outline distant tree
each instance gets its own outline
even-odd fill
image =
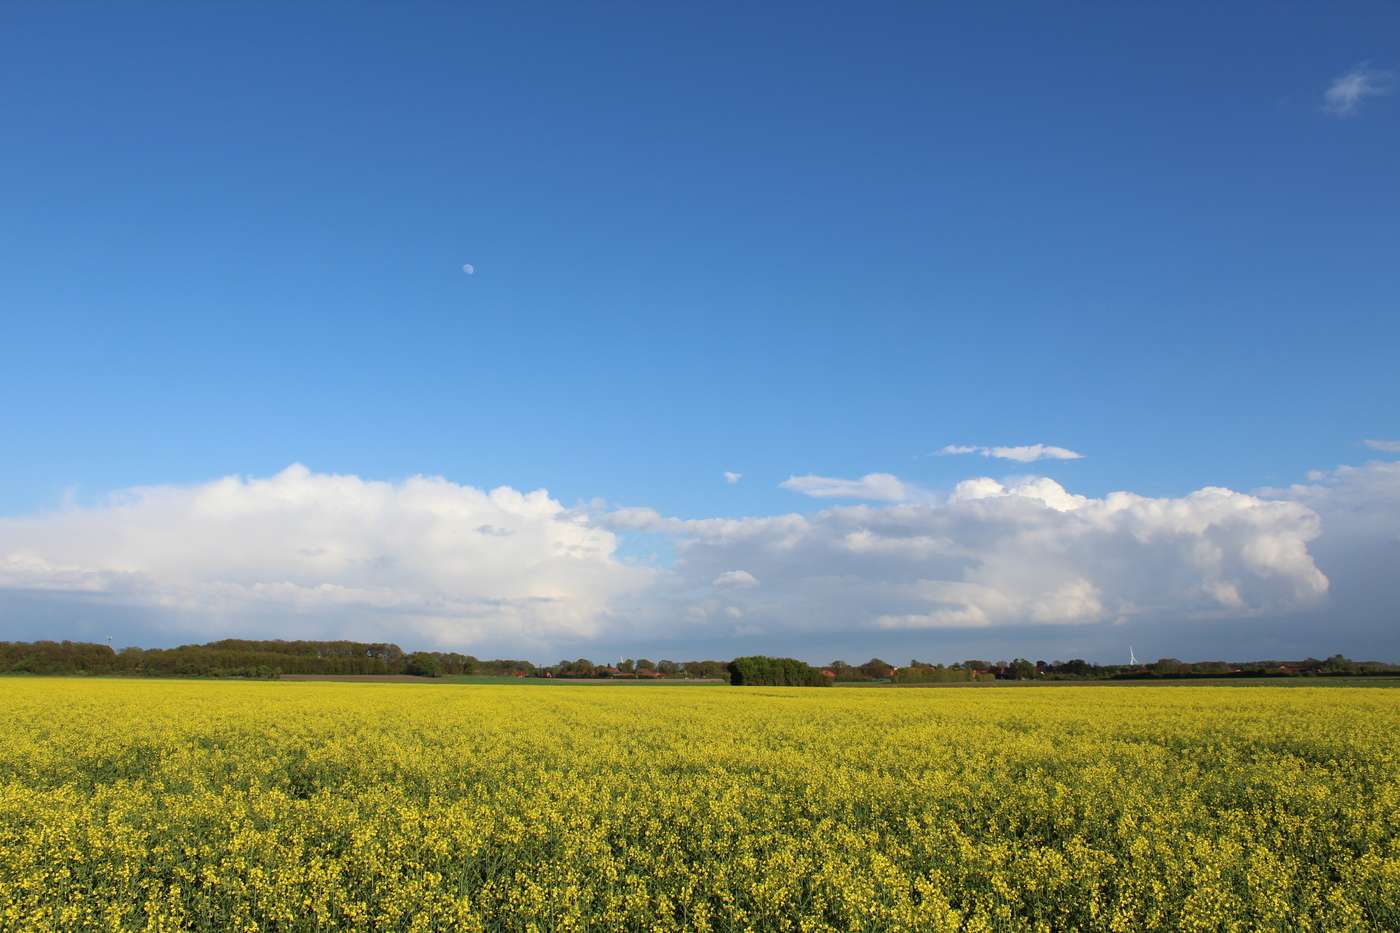
[[[442,665],[438,658],[431,653],[425,652],[415,652],[408,655],[405,659],[403,670],[405,674],[428,677],[442,677]]]
[[[873,658],[860,666],[860,670],[865,677],[872,680],[880,680],[890,678],[894,666],[878,658]]]
[[[728,674],[728,667],[727,662],[713,660],[685,661],[684,668],[687,676],[695,678],[712,679],[726,678]]]
[[[499,659],[479,661],[479,673],[498,676],[533,676],[539,671],[534,664],[525,660]]]
[[[833,672],[835,680],[841,682],[863,682],[872,679],[861,667],[852,666],[843,660],[835,660],[829,665],[829,669]]]
[[[597,669],[593,662],[585,658],[580,658],[573,661],[562,661],[554,668],[556,676],[568,678],[589,678],[595,676]]]
[[[1321,663],[1320,670],[1325,673],[1332,674],[1355,673],[1360,666],[1341,654],[1334,654]]]
[[[8,671],[35,674],[96,674],[112,672],[117,666],[118,657],[107,644],[64,641],[41,641],[29,643],[0,642],[0,672]]]
[[[1035,678],[1037,672],[1035,664],[1028,660],[1023,658],[1016,658],[1009,666],[1009,670],[1012,678],[1018,680],[1030,680]]]
[[[634,672],[635,668],[635,662],[630,658],[620,662],[618,665],[618,669],[621,673],[630,674]]]
[[[946,667],[939,665],[920,664],[912,665],[897,670],[892,679],[895,684],[918,684],[964,682],[972,680],[972,672],[956,666]]]
[[[734,659],[729,665],[731,684],[738,686],[827,686],[830,680],[818,670],[799,660],[788,658],[775,658],[763,656],[749,656]]]

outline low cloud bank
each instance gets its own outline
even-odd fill
[[[637,644],[685,645],[694,654],[728,655],[758,639],[802,654],[802,645],[892,637],[892,633],[937,633],[930,655],[946,635],[1003,632],[1078,645],[1094,627],[1156,633],[1165,645],[1176,631],[1223,633],[1214,644],[1250,645],[1250,627],[1287,617],[1325,636],[1334,629],[1371,634],[1379,654],[1397,642],[1395,608],[1400,602],[1400,464],[1384,461],[1311,474],[1306,484],[1246,493],[1211,486],[1175,499],[1116,492],[1098,498],[1079,495],[1042,476],[1009,481],[976,476],[935,498],[886,473],[845,482],[805,476],[789,481],[810,495],[859,493],[869,501],[783,515],[682,520],[647,509],[567,508],[543,491],[483,490],[427,476],[383,483],[293,466],[271,477],[128,490],[94,506],[0,521],[0,616],[11,622],[3,637],[77,637],[114,626],[119,639],[137,617],[178,641],[237,635],[358,638],[552,660],[554,655]],[[645,567],[622,558],[618,547],[629,538],[666,541],[674,561]]]
[[[296,464],[267,479],[228,477],[201,485],[139,488],[120,493],[101,505],[30,518],[0,520],[0,589],[81,598],[85,613],[105,607],[146,607],[173,632],[201,637],[253,633],[341,635],[448,646],[504,642],[521,648],[598,635],[607,623],[609,607],[617,598],[646,586],[652,574],[616,560],[617,537],[539,491],[525,493],[506,487],[486,491],[424,476],[393,483],[316,473]]]
[[[641,509],[604,516],[614,527],[646,530],[674,537],[678,558],[668,585],[682,589],[721,579],[736,565],[763,582],[762,588],[729,589],[722,597],[691,606],[706,622],[735,629],[798,632],[848,629],[977,628],[1008,625],[1080,625],[1143,618],[1240,618],[1316,605],[1328,592],[1328,580],[1311,559],[1307,546],[1321,530],[1318,515],[1307,506],[1208,487],[1179,499],[1152,499],[1120,491],[1100,499],[1073,495],[1052,480],[1037,478],[1006,486],[992,479],[967,480],[941,505],[841,506],[806,515],[682,521]]]

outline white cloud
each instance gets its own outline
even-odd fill
[[[1368,63],[1363,62],[1333,80],[1324,93],[1323,111],[1338,116],[1350,116],[1356,113],[1366,98],[1385,96],[1392,92],[1394,85],[1393,75],[1389,72],[1371,68]]]
[[[916,488],[899,480],[895,475],[883,473],[873,473],[854,480],[811,475],[793,476],[779,484],[783,488],[815,498],[837,498],[897,502],[914,498],[919,494]]]
[[[1329,633],[1346,628],[1362,633],[1368,651],[1400,651],[1397,608],[1400,601],[1400,507],[1400,461],[1374,461],[1359,467],[1341,466],[1331,470],[1309,472],[1309,482],[1280,489],[1262,489],[1258,495],[1299,504],[1312,510],[1320,517],[1322,534],[1309,550],[1334,583],[1329,604],[1318,621]]]
[[[731,485],[736,484],[742,479],[742,473],[729,471],[724,471],[723,476],[726,482]]]
[[[743,570],[732,570],[721,573],[712,581],[712,585],[719,587],[727,587],[748,588],[758,586],[758,580],[751,574]]]
[[[1178,499],[1154,499],[1119,491],[1098,499],[1077,495],[1041,476],[1006,485],[987,478],[965,481],[943,502],[842,506],[811,514],[716,520],[649,519],[648,527],[674,536],[678,557],[670,583],[683,590],[711,581],[737,565],[764,581],[762,590],[743,594],[746,623],[777,633],[935,628],[987,628],[1012,625],[1058,626],[1131,620],[1238,619],[1315,607],[1328,591],[1328,581],[1313,562],[1307,545],[1319,532],[1318,516],[1309,506],[1209,487]]]
[[[1083,458],[1082,454],[1062,447],[1040,444],[1017,446],[996,446],[992,447],[961,445],[947,445],[938,451],[938,455],[955,455],[978,454],[984,457],[1004,459],[1025,463],[1041,460],[1074,460]]]
[[[1324,541],[1345,540],[1348,545],[1370,550],[1369,559],[1393,563],[1400,568],[1400,552],[1389,548],[1375,548],[1374,542],[1400,543],[1400,461],[1374,461],[1362,466],[1341,466],[1331,470],[1309,471],[1308,483],[1279,488],[1266,488],[1258,491],[1259,496],[1303,504],[1320,514],[1324,519],[1327,531]]]
[[[1366,446],[1379,451],[1390,453],[1400,453],[1400,440],[1367,439],[1363,442]]]
[[[1032,500],[1059,511],[1072,511],[1088,503],[1087,498],[1069,493],[1059,483],[1044,477],[1024,478],[1007,487],[994,479],[982,477],[963,481],[956,486],[950,498],[955,502],[994,498],[1005,496],[1015,496]]]
[[[1064,634],[1122,622],[1200,632],[1275,619],[1305,619],[1328,636],[1343,622],[1371,634],[1393,629],[1400,585],[1400,462],[1313,472],[1305,484],[1247,494],[1211,486],[1177,498],[1150,498],[1126,492],[1084,497],[1045,477],[965,480],[941,498],[884,473],[853,480],[793,477],[798,492],[870,499],[802,514],[682,519],[645,508],[570,510],[542,491],[482,490],[422,476],[391,484],[291,468],[271,477],[128,490],[94,506],[0,521],[0,618],[12,623],[16,606],[48,600],[42,618],[87,618],[104,612],[157,620],[171,636],[354,637],[548,659],[557,648],[685,641],[724,654],[736,636],[769,639],[775,650],[797,651],[820,634],[876,638],[933,629],[997,630],[1011,625]],[[635,567],[617,556],[619,542],[632,535],[663,535],[675,562],[660,568]]]
[[[624,565],[615,558],[616,535],[562,506],[542,490],[525,493],[506,487],[486,491],[436,478],[414,477],[399,483],[373,482],[354,476],[318,474],[297,464],[267,479],[229,477],[200,485],[137,488],[99,505],[28,518],[0,519],[0,590],[76,594],[161,615],[174,628],[215,636],[267,630],[304,634],[309,631],[460,646],[483,642],[524,647],[562,638],[594,638],[608,627],[613,601],[646,585],[653,573]]]

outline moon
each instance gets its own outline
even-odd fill
[[[467,263],[462,266],[462,270],[465,274],[469,275],[473,275],[475,272],[475,268],[473,264]]]

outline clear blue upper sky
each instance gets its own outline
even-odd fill
[[[54,503],[67,491],[274,471],[297,459],[319,469],[379,476],[437,473],[478,485],[545,486],[566,502],[595,495],[681,514],[745,511],[792,501],[775,483],[792,473],[898,472],[936,485],[956,477],[950,460],[914,459],[949,443],[1057,443],[1087,455],[1053,470],[1087,492],[1123,487],[1174,495],[1210,482],[1249,489],[1355,456],[1359,438],[1400,433],[1399,99],[1376,97],[1346,120],[1322,112],[1328,82],[1359,62],[1400,59],[1400,9],[1393,4],[1228,5],[1228,9],[1034,5],[947,9],[809,4],[658,9],[655,5],[426,5],[112,5],[10,4],[0,17],[0,315],[1,510],[12,513]],[[713,481],[722,469],[746,474],[736,490]]]
[[[273,473],[297,460],[314,470],[389,479],[424,473],[479,487],[546,488],[565,505],[593,497],[685,517],[771,513],[812,505],[777,484],[791,475],[890,473],[937,490],[968,476],[966,458],[927,456],[947,444],[1058,444],[1085,459],[1035,465],[1078,493],[1177,496],[1209,484],[1246,489],[1298,481],[1308,469],[1364,459],[1362,438],[1400,436],[1400,98],[1382,93],[1400,58],[1400,8],[1393,4],[791,4],[9,4],[0,20],[0,516],[30,514],[127,486]],[[1346,114],[1326,107],[1327,88],[1358,67],[1375,81]]]

